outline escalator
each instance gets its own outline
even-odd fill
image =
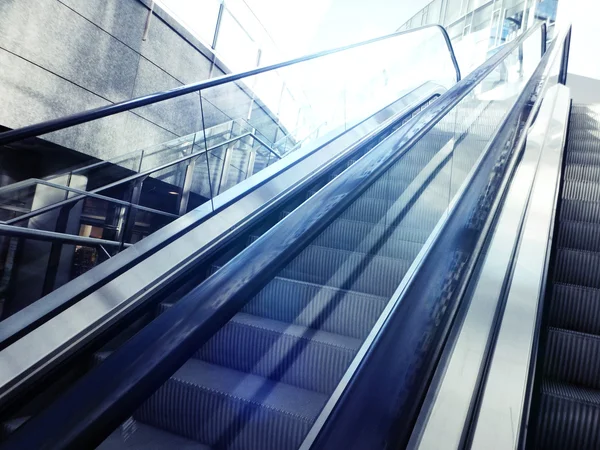
[[[533,28],[496,52],[490,59],[434,101],[429,95],[404,113],[387,118],[382,128],[351,144],[358,149],[349,160],[337,160],[321,179],[308,181],[296,195],[254,214],[253,222],[227,240],[215,240],[209,257],[193,259],[189,249],[199,245],[200,227],[178,234],[150,256],[112,275],[106,285],[71,302],[65,310],[0,352],[2,362],[68,324],[72,308],[83,308],[96,298],[126,312],[100,318],[110,326],[81,338],[72,332],[69,344],[78,351],[62,353],[57,364],[44,361],[49,370],[36,376],[23,369],[21,379],[12,379],[10,401],[0,402],[3,430],[0,448],[215,449],[401,448],[406,446],[464,296],[520,157],[517,144],[526,136],[540,106],[536,99],[549,59],[561,50],[556,42],[545,53],[545,27]],[[163,268],[170,275],[144,281]],[[129,290],[130,300],[116,303]],[[43,364],[33,359],[32,368]]]
[[[600,399],[599,369],[600,319],[598,315],[600,279],[598,271],[598,226],[600,219],[598,212],[598,181],[599,147],[597,135],[600,123],[597,106],[573,105],[570,117],[568,139],[564,157],[563,177],[556,223],[553,264],[549,268],[547,315],[545,319],[543,343],[539,349],[540,370],[536,387],[537,395],[535,437],[530,448],[539,449],[594,449],[600,445],[599,423]]]
[[[420,186],[423,192],[412,200],[403,196],[436,153],[448,142],[451,133],[440,131],[419,142],[411,152],[412,158],[403,159],[383,175],[300,253],[209,341],[194,354],[149,401],[133,414],[133,430],[124,442],[122,430],[118,430],[99,448],[142,448],[148,442],[161,442],[164,448],[171,448],[184,436],[189,439],[186,445],[209,442],[211,447],[281,449],[298,447],[353,359],[448,204],[451,157],[428,170],[431,174],[427,186]],[[465,150],[465,159],[453,169],[467,172],[475,158]],[[199,421],[193,418],[215,416],[216,410],[220,420]]]

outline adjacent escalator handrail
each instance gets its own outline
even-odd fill
[[[279,69],[318,58],[396,37],[405,34],[415,33],[428,28],[436,28],[440,30],[448,48],[451,60],[455,70],[457,82],[461,80],[461,75],[457,60],[448,34],[444,27],[437,25],[428,25],[406,31],[402,31],[389,34],[357,43],[315,53],[301,57],[235,74],[226,75],[199,82],[178,87],[167,91],[156,93],[71,115],[56,119],[43,122],[11,131],[0,133],[0,146],[78,125],[134,109],[228,83],[252,76]]]
[[[225,324],[262,285],[275,274],[278,267],[290,260],[310,242],[312,238],[333,220],[373,182],[440,121],[509,55],[540,28],[535,26],[505,47],[440,97],[431,107],[423,111],[405,127],[385,140],[308,200],[289,216],[142,330],[116,351],[102,364],[78,382],[52,405],[27,423],[8,439],[3,448],[81,448],[97,444],[161,385],[204,343]]]

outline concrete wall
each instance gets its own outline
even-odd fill
[[[199,81],[224,74],[228,70],[212,53],[163,11],[156,6],[146,42],[142,40],[150,3],[146,0],[0,0],[0,126],[15,128]],[[189,95],[59,132],[44,137],[67,147],[104,160],[201,130],[202,126],[199,95],[195,93]],[[217,92],[207,92],[203,102],[206,127],[228,121],[228,114],[244,117],[253,105],[250,122],[259,125],[268,137],[274,138],[278,131],[270,113],[252,103],[248,93],[238,88],[230,87]]]
[[[598,18],[600,14],[600,4],[595,0],[560,0],[558,4],[557,27],[563,26],[570,22],[573,26],[571,45],[569,59],[569,66],[567,84],[570,87],[574,102],[586,104],[600,103],[600,60],[598,56]]]

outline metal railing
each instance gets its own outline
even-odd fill
[[[439,98],[434,105],[420,113],[411,123],[362,158],[307,201],[283,222],[270,230],[269,237],[258,241],[179,301],[159,318],[144,328],[46,410],[17,431],[7,442],[7,448],[34,448],[42,442],[55,447],[84,447],[100,443],[121,419],[125,419],[206,341],[238,311],[249,298],[276,272],[277,268],[286,263],[332,221],[372,183],[474,90],[496,67],[538,29],[533,28],[502,49],[481,66]],[[211,299],[211,302],[199,302],[198,299]],[[324,448],[344,448],[344,446],[330,446]],[[323,211],[323,204],[327,204],[327,212]],[[342,408],[348,411],[357,411],[352,408]]]
[[[175,88],[170,90],[141,97],[93,109],[83,112],[48,121],[6,132],[0,134],[0,145],[7,145],[21,140],[35,137],[117,114],[182,96],[229,83],[253,76],[301,63],[344,51],[364,46],[406,34],[414,33],[424,29],[433,28],[438,29],[445,40],[456,75],[457,82],[461,79],[460,71],[450,39],[445,29],[438,25],[429,25],[407,31],[402,31],[389,34],[357,43],[315,53],[301,57],[235,74],[227,75]]]

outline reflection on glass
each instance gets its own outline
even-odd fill
[[[201,97],[206,123],[213,124],[216,117],[212,111],[216,110],[230,119],[243,120],[273,144],[271,148],[283,155],[307,145],[320,135],[333,130],[343,130],[355,124],[396,100],[403,94],[429,80],[447,87],[453,83],[455,74],[445,41],[438,29],[425,29],[418,32],[399,36],[261,74],[230,83],[202,90]]]

